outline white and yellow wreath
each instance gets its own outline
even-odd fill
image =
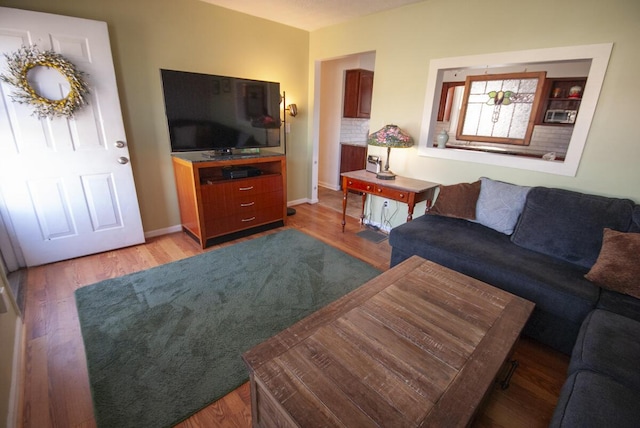
[[[11,54],[6,54],[8,73],[0,75],[0,79],[14,87],[14,91],[10,96],[14,102],[31,105],[34,109],[33,114],[40,118],[67,117],[73,117],[76,111],[87,103],[86,98],[89,93],[88,85],[84,80],[84,73],[76,69],[74,65],[58,53],[51,51],[40,52],[36,46],[27,47],[23,46],[18,51]],[[52,100],[39,95],[28,81],[28,74],[31,69],[39,66],[53,68],[64,76],[70,85],[69,93],[63,99]]]

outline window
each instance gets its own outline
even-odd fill
[[[461,112],[456,134],[456,139],[461,140],[522,145],[528,145],[533,131],[535,116],[537,110],[546,73],[541,71],[534,73],[513,73],[493,75],[467,76],[466,80]]]

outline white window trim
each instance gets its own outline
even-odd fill
[[[474,162],[549,173],[568,176],[576,175],[600,93],[612,49],[613,43],[553,48],[435,59],[430,62],[429,73],[427,84],[424,110],[418,148],[418,155],[437,158]],[[518,65],[522,64],[574,60],[592,60],[591,65],[580,108],[580,112],[574,126],[565,161],[550,161],[534,158],[450,148],[440,149],[433,147],[441,87],[444,71],[468,68],[486,69],[488,67]]]

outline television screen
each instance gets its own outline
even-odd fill
[[[197,73],[161,69],[161,73],[166,113],[172,152],[197,151],[211,150],[224,152],[230,149],[280,147],[280,87],[279,83]]]

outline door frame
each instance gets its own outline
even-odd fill
[[[15,235],[14,229],[9,217],[2,192],[0,192],[0,260],[4,265],[7,274],[16,271],[27,266],[19,244]]]

